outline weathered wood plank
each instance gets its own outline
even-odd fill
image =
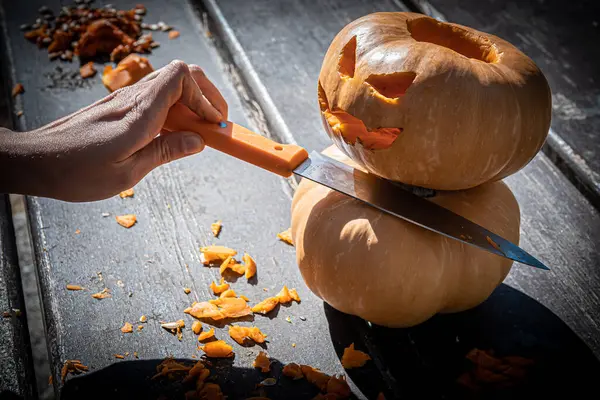
[[[33,368],[30,343],[18,261],[10,208],[8,196],[0,194],[0,310],[3,314],[0,321],[0,399],[33,399],[37,397]]]
[[[600,69],[600,54],[591,50],[600,42],[600,31],[599,27],[600,3],[594,0],[590,0],[567,3],[559,0],[549,1],[488,1],[484,2],[469,0],[409,0],[424,12],[437,12],[449,21],[470,26],[508,40],[533,59],[542,70],[547,78],[552,91],[553,111],[552,128],[555,133],[549,137],[546,150],[572,180],[592,201],[598,209],[600,202],[600,134],[598,130],[600,123],[600,82],[597,76]]]
[[[114,198],[94,203],[73,204],[40,198],[27,198],[55,385],[62,398],[156,398],[163,388],[170,398],[177,398],[167,385],[149,379],[157,362],[169,355],[190,360],[199,355],[196,338],[189,329],[192,319],[182,313],[192,302],[214,298],[207,285],[219,276],[218,270],[202,267],[198,247],[215,243],[246,251],[256,259],[258,266],[258,282],[249,284],[242,278],[232,284],[236,292],[249,296],[252,304],[278,292],[284,284],[298,289],[303,303],[279,308],[275,318],[256,316],[252,323],[268,335],[267,352],[275,360],[274,371],[280,371],[282,363],[295,362],[310,364],[330,374],[343,372],[331,340],[318,340],[327,325],[321,301],[309,292],[296,268],[293,248],[277,240],[275,235],[289,226],[290,188],[285,180],[208,148],[204,153],[163,167],[146,177],[135,189],[135,197],[127,199]],[[23,82],[26,90],[21,99],[25,113],[18,123],[21,130],[32,129],[78,109],[107,94],[98,76],[77,90],[48,88],[48,77],[59,64],[64,70],[76,72],[79,65],[49,62],[45,53],[24,40],[18,26],[35,18],[36,11],[43,3],[56,11],[62,1],[37,0],[29,2],[4,2],[9,57],[16,81]],[[147,21],[164,20],[182,33],[179,39],[168,41],[165,34],[156,33],[155,38],[163,45],[150,56],[151,63],[158,68],[177,58],[201,65],[230,103],[230,120],[250,126],[234,88],[226,79],[225,66],[219,63],[217,54],[203,35],[204,29],[187,1],[165,2],[155,0],[144,2],[148,9]],[[251,364],[260,347],[240,347],[229,338],[226,327],[218,327],[216,337],[234,344],[236,356],[233,361],[217,363],[217,378],[231,398],[251,397],[257,383],[267,376],[252,368]],[[310,398],[317,393],[312,386],[283,379],[281,384],[265,390],[273,398]],[[61,383],[60,372],[63,362],[77,358],[90,368],[90,373]],[[159,320],[173,321],[184,317],[187,325],[182,341],[160,328]],[[136,213],[139,222],[128,231],[115,223],[114,215]],[[125,335],[119,330],[125,322],[136,324],[142,313],[150,319],[141,331]],[[224,229],[218,240],[210,232],[210,223],[223,219]],[[111,290],[112,298],[97,301],[89,296],[106,288]],[[67,283],[85,286],[85,291],[66,291]],[[131,1],[112,2],[120,8],[131,7],[137,2]],[[118,360],[113,355],[127,353],[126,362]],[[191,295],[184,294],[183,287],[192,287]]]
[[[566,357],[572,360],[586,360],[587,365],[598,371],[597,358],[600,354],[600,301],[597,295],[600,285],[599,256],[597,250],[597,238],[600,233],[600,218],[597,212],[543,154],[539,154],[524,170],[506,180],[521,205],[522,223],[522,246],[549,264],[553,270],[549,272],[538,271],[516,264],[502,287],[489,301],[466,316],[440,317],[422,327],[383,335],[380,330],[364,330],[366,337],[373,335],[372,350],[380,353],[382,375],[399,396],[423,385],[435,375],[444,391],[446,376],[439,370],[447,364],[460,365],[460,359],[470,346],[493,346],[508,352],[547,352],[556,356],[553,367]],[[316,84],[322,58],[332,38],[345,24],[362,15],[375,11],[398,11],[402,5],[395,2],[376,2],[325,0],[315,3],[306,1],[275,2],[263,0],[242,3],[232,0],[222,0],[217,2],[205,1],[214,18],[217,35],[231,32],[244,50],[248,60],[272,99],[297,142],[311,150],[320,150],[331,143],[321,128],[316,97]],[[447,338],[463,335],[469,338],[452,352],[435,347],[440,354],[436,358],[429,347],[437,333]],[[426,368],[414,370],[415,366],[426,362],[422,356],[413,355],[413,362],[397,361],[417,350],[429,354],[435,360]],[[420,332],[426,337],[424,346],[411,345],[413,332]],[[396,340],[396,351],[380,347],[387,342],[378,342],[383,337]],[[582,380],[561,366],[562,373],[574,382]],[[485,327],[490,324],[502,328],[498,332]],[[578,372],[589,378],[585,369],[578,366]],[[560,384],[555,384],[551,390],[559,390]],[[244,58],[234,54],[234,61]],[[255,101],[267,104],[262,98]],[[440,395],[435,389],[431,394]],[[534,316],[540,312],[539,320]]]

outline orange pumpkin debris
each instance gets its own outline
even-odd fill
[[[271,297],[264,300],[252,307],[251,311],[256,313],[265,314],[271,311],[276,307],[279,302],[278,298],[276,297]]]
[[[343,367],[347,369],[361,367],[369,360],[371,359],[369,355],[365,353],[354,348],[354,342],[344,350],[344,352],[341,361]]]
[[[226,290],[218,297],[222,298],[233,297],[233,298],[238,297],[233,289],[229,289],[227,290]]]
[[[207,343],[203,346],[199,347],[208,357],[215,358],[228,358],[233,356],[233,348],[224,341],[222,340],[218,340],[211,342]]]
[[[191,328],[194,333],[198,335],[202,330],[202,325],[200,321],[194,321]]]
[[[183,380],[184,383],[196,380],[197,385],[203,383],[206,378],[210,375],[210,371],[206,367],[202,361],[198,361],[189,371],[187,376]]]
[[[165,376],[169,379],[173,379],[176,373],[188,372],[193,368],[180,363],[171,357],[165,359],[156,367],[157,373],[151,379],[153,380]]]
[[[118,65],[114,69],[108,64],[104,69],[102,77],[102,82],[109,91],[112,92],[123,87],[131,85],[137,82],[154,70],[147,58],[141,57],[135,54],[130,54],[118,63]]]
[[[147,321],[147,317],[144,315],[142,315],[139,320],[139,322],[144,323]]]
[[[294,288],[289,290],[290,297],[295,301],[299,303],[301,302],[301,301],[296,289]]]
[[[135,214],[126,214],[128,215],[115,216],[116,220],[118,224],[126,228],[130,228],[131,227],[136,223],[137,219]]]
[[[215,383],[209,383],[205,383],[199,391],[197,391],[198,399],[215,400],[222,400],[225,398],[223,394],[219,385]]]
[[[220,284],[216,285],[214,281],[211,283],[210,287],[214,294],[218,295],[226,291],[231,287],[228,283],[225,283],[223,278],[221,278]]]
[[[213,327],[209,331],[201,333],[198,338],[198,341],[202,342],[215,336],[215,332]]]
[[[107,288],[104,288],[101,292],[95,293],[90,296],[96,299],[102,299],[106,298],[111,297],[110,292],[111,291]]]
[[[171,40],[179,37],[180,36],[180,32],[175,30],[173,30],[168,33],[168,38]]]
[[[301,365],[300,367],[303,374],[307,380],[307,381],[316,386],[322,391],[326,391],[328,383],[331,377],[328,375],[310,366],[306,365]]]
[[[253,362],[252,366],[256,368],[260,368],[261,372],[265,373],[270,371],[270,366],[271,362],[267,356],[263,351],[259,351],[259,353],[258,354]]]
[[[239,274],[244,274],[245,272],[245,266],[241,264],[240,264],[234,259],[230,256],[224,261],[223,262],[220,267],[220,274],[223,275],[227,269],[230,269],[235,272]]]
[[[276,296],[279,302],[282,303],[287,303],[292,301],[292,298],[287,287],[287,286],[284,285],[282,289]]]
[[[290,363],[286,365],[285,365],[282,371],[283,375],[291,378],[295,380],[301,379],[305,376],[302,372],[300,365],[299,365],[295,363]]]
[[[134,190],[135,189],[132,188],[128,189],[119,193],[119,196],[122,198],[126,198],[135,196],[134,195]]]
[[[202,302],[193,304],[193,306],[183,311],[199,319],[207,319],[220,320],[226,318],[239,318],[251,314],[251,310],[244,299],[238,298],[228,297],[215,299],[208,302]]]
[[[218,246],[208,246],[200,248],[203,258],[203,264],[208,265],[217,262],[221,262],[225,261],[228,257],[232,257],[237,255],[237,251],[223,246]]]
[[[133,325],[128,322],[127,321],[121,329],[122,333],[132,333],[133,331]]]
[[[350,396],[351,392],[350,388],[344,376],[336,377],[337,376],[332,376],[327,383],[326,390],[327,394],[332,394],[336,396],[336,398],[346,398]]]
[[[89,368],[82,364],[80,360],[66,360],[61,370],[61,381],[64,385],[66,378],[68,374],[75,374],[77,375],[83,372],[87,372]]]
[[[291,233],[291,228],[288,228],[288,229],[284,231],[277,234],[277,238],[286,243],[293,246],[293,241]]]
[[[243,299],[247,302],[251,301],[249,299],[249,298],[244,295],[240,295],[239,298]]]
[[[256,264],[252,257],[246,253],[245,253],[242,259],[243,262],[245,266],[245,277],[246,279],[250,279],[254,276],[256,275],[257,269]]]
[[[211,230],[214,236],[217,237],[218,237],[221,231],[222,227],[222,221],[220,220],[216,222],[211,224]]]
[[[84,290],[85,289],[81,286],[77,285],[67,284],[66,287],[67,290],[76,291]]]
[[[90,77],[94,76],[97,72],[92,61],[89,62],[80,67],[80,76],[84,79],[90,78]]]
[[[230,337],[234,339],[239,345],[244,345],[246,339],[251,339],[257,343],[264,343],[266,336],[262,333],[258,327],[245,327],[233,325],[229,329],[229,333]]]
[[[126,358],[122,355],[118,354],[114,354],[114,357],[118,359],[123,359]]]
[[[16,83],[18,84],[15,84],[12,90],[12,96],[15,97],[20,94],[24,93],[24,86],[20,83]]]
[[[191,293],[191,289],[189,288],[185,288],[183,289],[185,294],[187,294]]]

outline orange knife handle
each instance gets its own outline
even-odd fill
[[[284,177],[289,177],[295,168],[308,158],[308,152],[300,146],[289,144],[280,144],[232,122],[226,122],[226,126],[222,128],[219,124],[209,123],[202,119],[186,107],[177,103],[169,112],[165,125],[165,129],[171,131],[184,131],[198,133],[203,139],[206,145],[210,147]]]

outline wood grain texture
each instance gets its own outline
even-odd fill
[[[496,35],[512,43],[536,62],[547,78],[552,92],[553,113],[552,122],[553,135],[548,140],[546,150],[573,181],[598,209],[600,202],[600,134],[598,130],[600,123],[600,82],[597,75],[600,70],[600,53],[592,50],[600,40],[600,23],[597,18],[600,13],[600,2],[593,0],[578,1],[567,4],[561,0],[539,1],[533,0],[517,1],[430,0],[409,0],[426,13],[431,10],[428,3],[448,21],[470,26],[476,29]]]
[[[153,172],[135,187],[135,197],[125,199],[115,197],[101,202],[74,204],[41,198],[27,198],[34,249],[39,276],[54,382],[59,398],[157,398],[164,391],[171,399],[182,393],[180,389],[149,378],[158,362],[169,355],[193,361],[192,355],[200,357],[196,336],[191,333],[192,318],[182,313],[192,302],[214,298],[208,285],[219,277],[218,269],[203,267],[200,261],[199,246],[222,244],[252,255],[258,264],[258,281],[249,283],[242,277],[232,285],[236,292],[248,296],[253,304],[278,292],[284,284],[298,289],[303,303],[279,307],[271,317],[258,316],[240,325],[255,325],[268,335],[267,352],[274,360],[274,370],[280,372],[283,363],[294,362],[310,364],[330,374],[343,372],[331,341],[318,340],[327,324],[322,304],[304,285],[296,268],[293,248],[277,240],[276,234],[289,226],[290,189],[286,181],[274,175],[207,148],[202,154],[167,165]],[[57,11],[61,1],[40,0],[28,2],[4,2],[8,57],[15,81],[23,82],[26,91],[21,98],[25,112],[18,125],[21,130],[33,129],[74,111],[108,94],[97,76],[77,90],[47,88],[50,82],[46,75],[53,72],[58,64],[66,71],[78,72],[78,65],[48,61],[47,54],[25,40],[19,26],[36,18],[36,10],[44,4]],[[146,1],[148,22],[166,21],[182,33],[178,39],[168,41],[167,34],[155,33],[154,38],[162,44],[149,58],[153,66],[159,68],[174,59],[199,64],[228,100],[231,120],[250,127],[233,87],[226,79],[226,69],[211,46],[198,17],[186,1],[164,2]],[[232,399],[251,397],[258,382],[267,377],[250,366],[261,347],[240,347],[229,338],[226,327],[218,327],[215,336],[235,345],[235,360],[216,363],[214,373]],[[312,398],[316,393],[314,386],[283,380],[282,384],[265,390],[273,398]],[[64,361],[77,358],[91,369],[89,374],[68,378],[66,386],[61,384],[60,371]],[[160,320],[173,321],[181,318],[186,321],[182,342],[160,327]],[[120,330],[125,322],[136,323],[142,314],[149,318],[142,331],[124,335]],[[115,215],[135,213],[139,221],[130,230],[115,223]],[[223,230],[218,240],[211,235],[210,224],[218,219],[223,220]],[[97,300],[89,296],[106,288],[111,290],[112,298]],[[119,8],[135,6],[136,1],[112,2]],[[84,286],[84,291],[67,291],[67,283]],[[124,362],[113,356],[127,353]],[[193,288],[189,296],[182,291],[186,287]]]
[[[2,315],[0,322],[0,399],[33,399],[36,392],[30,344],[18,260],[8,196],[0,194],[0,311]]]

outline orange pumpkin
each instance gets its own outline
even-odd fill
[[[511,44],[497,37],[460,25],[441,22],[417,13],[389,12],[366,15],[352,22],[342,29],[332,42],[324,58],[319,77],[319,101],[326,130],[337,146],[353,160],[370,172],[389,179],[427,188],[446,190],[466,189],[511,175],[527,164],[540,149],[548,133],[551,114],[551,95],[546,79],[534,62]]]
[[[405,327],[421,323],[437,313],[455,312],[473,307],[483,302],[504,279],[511,268],[512,261],[430,231],[382,212],[359,201],[307,180],[302,180],[293,198],[291,231],[296,248],[297,261],[305,283],[319,297],[340,311],[358,316],[381,325],[393,327]],[[502,182],[490,182],[474,188],[462,191],[436,193],[430,200],[518,244],[520,219],[518,203],[509,188]],[[324,154],[360,169],[358,165],[354,163],[332,145]]]

